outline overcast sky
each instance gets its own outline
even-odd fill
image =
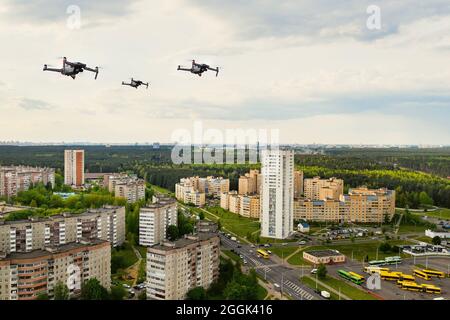
[[[44,142],[75,141],[104,142],[171,142],[172,132],[181,128],[192,131],[194,121],[203,121],[203,128],[229,129],[234,128],[279,129],[282,143],[368,143],[409,144],[450,144],[450,2],[446,0],[409,1],[319,0],[172,0],[168,1],[110,0],[1,0],[0,5],[0,141],[11,140]],[[62,62],[61,56],[102,68],[97,81],[94,75],[86,72],[74,80],[56,73],[41,71],[45,63],[58,67]],[[176,70],[178,64],[187,65],[192,58],[222,68],[218,78],[210,71],[203,78]],[[374,4],[381,8],[381,30],[369,30],[365,24],[368,18],[367,7]],[[67,26],[69,15],[65,12],[70,5],[77,5],[81,10],[81,29],[72,29]],[[149,90],[120,86],[131,77],[151,82]]]

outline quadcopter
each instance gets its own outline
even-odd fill
[[[137,89],[139,86],[144,85],[148,88],[149,84],[139,80],[135,80],[132,78],[131,77],[131,82],[129,83],[122,82],[122,85],[125,85],[133,87]]]
[[[94,69],[87,67],[87,65],[79,62],[74,62],[74,63],[67,61],[67,57],[63,57],[63,66],[61,69],[53,68],[49,68],[47,64],[44,65],[43,71],[48,71],[59,72],[64,75],[69,76],[75,79],[76,75],[79,73],[83,72],[84,70],[88,71],[95,72],[95,79],[97,79],[99,68],[97,67]]]
[[[188,71],[199,76],[202,76],[202,72],[203,73],[209,70],[217,72],[216,73],[216,78],[218,75],[219,71],[219,67],[215,68],[211,68],[209,65],[203,64],[199,64],[194,61],[196,60],[192,60],[192,67],[190,68],[184,68],[180,66],[178,66],[178,70],[184,71]]]

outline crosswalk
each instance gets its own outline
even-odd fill
[[[284,285],[288,287],[301,296],[306,300],[313,300],[314,298],[314,296],[297,285],[291,281],[289,280],[285,280],[284,283]]]
[[[271,270],[271,268],[269,267],[264,267],[266,268],[262,267],[265,265],[263,263],[253,258],[250,258],[250,259],[255,265],[257,267],[265,271],[266,272],[270,272]]]

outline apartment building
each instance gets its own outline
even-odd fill
[[[304,175],[303,171],[299,171],[297,170],[295,171],[294,172],[294,198],[299,198],[303,196],[304,188]]]
[[[311,200],[318,200],[331,199],[338,200],[343,193],[344,189],[344,183],[342,179],[333,178],[327,179],[322,179],[319,177],[315,177],[310,179],[304,179],[304,197]]]
[[[254,194],[259,194],[260,192],[261,178],[262,178],[259,172],[259,170],[250,170],[250,172],[239,178],[238,191],[239,195]]]
[[[216,197],[220,197],[221,193],[229,191],[230,185],[229,179],[225,179],[221,177],[214,177],[210,176],[205,178],[201,178],[197,176],[193,177],[185,178],[180,179],[180,182],[175,185],[175,191],[177,199],[185,202],[189,202],[196,203],[192,201],[186,201],[185,198],[190,198],[194,200],[199,203],[205,203],[201,200],[208,195]]]
[[[13,253],[17,253],[30,252],[34,250],[42,250],[49,246],[58,246],[73,242],[87,241],[98,239],[108,241],[114,246],[120,246],[125,240],[125,207],[104,206],[106,207],[99,209],[91,209],[81,214],[72,214],[68,213],[42,218],[34,217],[28,220],[10,221],[0,220],[0,251],[6,254]]]
[[[55,286],[59,281],[69,286],[70,296],[76,296],[80,294],[80,284],[85,280],[92,278],[98,279],[101,285],[109,290],[111,275],[111,248],[109,242],[101,240],[95,240],[88,242],[72,242],[52,248],[39,249],[24,253],[16,252],[1,256],[0,265],[0,300],[34,300],[41,294],[48,294],[49,297],[53,297]]]
[[[260,203],[260,199],[259,195],[240,195],[239,197],[240,201],[239,206],[239,214],[244,217],[251,218],[259,219],[260,218],[261,208]]]
[[[167,227],[171,225],[177,225],[177,201],[172,198],[155,198],[156,202],[141,208],[139,215],[139,244],[143,246],[150,246],[161,243],[166,240],[167,234],[166,236]]]
[[[294,231],[293,222],[294,177],[294,152],[291,150],[269,150],[267,149],[262,151],[262,177],[263,175],[261,190],[261,236],[279,239],[285,239]]]
[[[328,199],[322,200],[296,199],[294,203],[294,220],[322,221],[366,223],[382,223],[386,218],[391,219],[395,213],[395,191],[384,189],[371,190],[366,188],[349,189],[349,194],[341,195],[340,200]]]
[[[64,157],[64,183],[71,186],[78,187],[83,187],[85,180],[84,172],[85,162],[85,154],[84,150],[65,150]]]
[[[191,178],[184,178],[180,179],[180,182],[175,185],[175,195],[177,199],[185,203],[191,203],[199,207],[205,206],[206,198],[205,187],[198,177],[193,177]]]
[[[395,213],[395,191],[384,188],[380,189],[369,189],[365,187],[357,188],[350,189],[348,194],[341,197],[344,202],[348,204],[349,216],[350,221],[355,222],[384,222],[386,215],[390,220]]]
[[[7,167],[0,167],[0,196],[8,197],[16,196],[19,191],[27,191],[32,184],[42,183],[45,185],[50,184],[53,188],[55,185],[55,170],[51,168],[44,168],[24,166],[11,166]]]
[[[185,299],[186,293],[191,289],[198,287],[208,288],[219,276],[220,239],[217,233],[200,233],[194,236],[188,236],[174,242],[168,242],[148,248],[147,257],[147,297],[151,299],[164,300],[180,300]]]

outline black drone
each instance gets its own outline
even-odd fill
[[[95,69],[87,67],[87,65],[83,63],[77,62],[72,63],[72,62],[67,61],[67,57],[63,57],[63,66],[61,69],[53,68],[49,68],[47,64],[44,65],[43,71],[49,71],[58,72],[64,75],[69,76],[75,79],[77,74],[83,72],[84,70],[92,72],[96,73],[95,74],[95,79],[97,79],[99,68],[95,66]]]
[[[184,71],[188,71],[199,76],[202,76],[203,73],[209,70],[217,72],[216,73],[216,78],[218,75],[219,71],[219,67],[215,68],[211,68],[209,65],[205,64],[199,64],[194,61],[196,60],[192,60],[192,64],[191,68],[184,68],[180,66],[178,66],[178,70]]]
[[[133,87],[137,89],[139,86],[144,85],[145,85],[148,90],[148,88],[149,84],[139,80],[135,80],[132,78],[131,77],[131,82],[129,83],[122,82],[122,85],[124,85]]]

